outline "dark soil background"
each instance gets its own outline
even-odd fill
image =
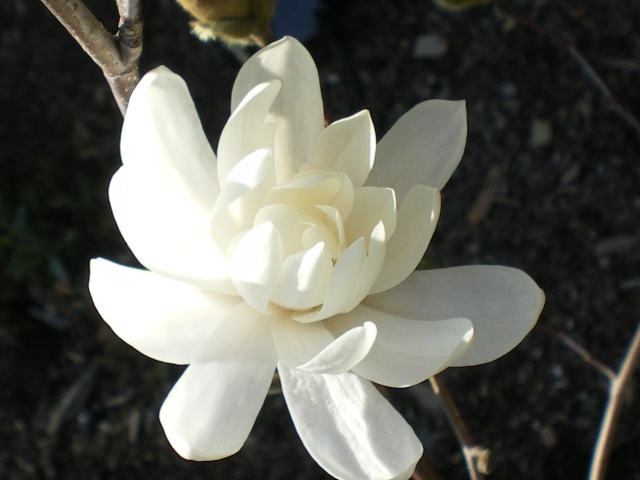
[[[492,263],[522,267],[544,288],[548,298],[540,323],[565,333],[610,367],[617,370],[640,315],[640,135],[620,118],[566,50],[487,5],[457,13],[440,10],[427,0],[327,0],[321,4],[316,35],[306,42],[319,67],[327,109],[335,119],[368,107],[380,136],[411,106],[428,98],[467,99],[469,127],[467,150],[460,167],[443,192],[443,213],[429,253],[451,264]],[[279,480],[328,478],[302,448],[280,395],[270,396],[245,447],[235,456],[218,462],[194,463],[179,459],[165,439],[156,416],[162,400],[182,369],[148,360],[115,337],[94,311],[86,289],[88,260],[98,255],[122,262],[134,262],[113,221],[105,194],[111,174],[118,168],[121,118],[101,73],[38,0],[3,0],[0,9],[3,26],[0,46],[0,479],[41,479],[260,479]],[[490,365],[445,371],[444,377],[474,437],[493,452],[497,464],[491,479],[585,479],[607,396],[607,379],[551,334],[536,328],[516,350]],[[521,0],[513,6],[520,14],[573,43],[597,70],[621,104],[640,116],[640,1]],[[200,43],[188,33],[187,15],[170,0],[143,1],[145,32],[142,71],[163,63],[186,78],[214,146],[229,112],[230,90],[240,63],[223,45]],[[445,479],[467,479],[458,443],[427,384],[389,392],[393,402],[415,429],[425,445],[425,454]],[[629,387],[607,479],[640,480],[640,390],[638,373]],[[118,18],[114,2],[93,0],[87,4],[112,32]]]

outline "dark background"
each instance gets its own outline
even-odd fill
[[[440,10],[427,0],[322,1],[315,35],[306,43],[318,65],[327,109],[334,120],[366,107],[371,111],[379,137],[410,107],[428,98],[467,99],[469,127],[467,147],[462,163],[444,190],[441,220],[428,253],[451,265],[491,262],[523,268],[544,288],[548,298],[540,323],[566,333],[604,363],[617,370],[640,315],[640,135],[618,116],[566,50],[488,5],[457,13]],[[328,479],[306,453],[295,433],[280,395],[270,396],[244,449],[230,459],[209,463],[190,463],[178,457],[165,440],[157,418],[159,405],[182,369],[148,360],[115,337],[93,309],[86,290],[88,259],[98,255],[122,262],[134,262],[113,222],[106,195],[109,178],[119,165],[118,143],[121,118],[100,71],[43,6],[36,0],[3,0],[0,9],[3,26],[0,40],[0,479]],[[494,452],[497,465],[491,479],[584,479],[607,395],[607,380],[551,334],[536,328],[516,351],[489,365],[446,371],[444,376],[474,437]],[[640,3],[633,1],[518,1],[514,6],[522,15],[572,42],[597,70],[623,106],[640,115]],[[183,76],[189,85],[209,137],[214,145],[229,113],[230,90],[240,63],[223,45],[199,43],[188,31],[188,16],[171,0],[143,1],[145,25],[142,71],[164,64]],[[447,480],[467,478],[456,440],[427,384],[389,392],[393,402],[415,429],[431,462]],[[640,388],[637,373],[629,387],[607,479],[640,479]],[[118,15],[112,2],[94,0],[87,3],[110,31],[115,31]],[[425,35],[432,48],[418,48]]]

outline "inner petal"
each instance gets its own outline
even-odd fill
[[[266,222],[272,223],[279,232],[282,238],[285,258],[308,248],[303,244],[303,237],[304,233],[309,227],[318,221],[313,217],[302,213],[294,206],[286,204],[278,203],[262,207],[257,213],[254,219],[254,225],[259,225]]]
[[[285,259],[282,266],[279,278],[271,298],[272,302],[282,307],[294,310],[306,310],[320,305],[323,301],[329,278],[333,267],[333,263],[323,243],[319,243],[307,251],[297,253]]]
[[[311,248],[318,243],[322,243],[330,258],[335,262],[340,254],[340,249],[339,240],[332,229],[323,223],[317,222],[307,224],[307,227],[302,236],[302,242],[305,249]]]
[[[296,207],[302,212],[309,215],[317,215],[316,206],[321,205],[327,205],[335,207],[341,214],[343,218],[347,218],[353,205],[354,193],[353,184],[347,175],[341,172],[330,170],[318,170],[300,173],[289,182],[272,189],[269,195],[269,203],[285,203]]]

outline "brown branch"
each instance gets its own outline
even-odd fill
[[[517,22],[535,32],[540,34],[566,50],[574,59],[582,69],[583,72],[596,89],[600,92],[609,103],[614,112],[621,118],[640,136],[640,120],[615,97],[604,81],[578,49],[569,41],[542,26],[512,10],[504,1],[496,1],[497,6],[503,10],[508,15]]]
[[[553,336],[562,342],[577,354],[588,364],[597,370],[610,381],[613,381],[617,374],[610,368],[597,359],[587,350],[566,334],[549,326],[539,323],[537,323],[535,328]]]
[[[121,17],[117,36],[110,34],[85,5],[81,0],[40,0],[44,4],[92,59],[101,69],[111,89],[118,106],[124,115],[130,95],[139,79],[138,68],[138,59],[140,55],[142,46],[142,23],[140,15],[139,0],[118,0],[118,6]]]
[[[476,444],[473,438],[469,432],[463,419],[449,391],[440,375],[436,375],[428,379],[434,392],[440,399],[444,408],[445,413],[461,446],[468,473],[471,480],[483,480],[492,468],[489,450]]]
[[[617,426],[621,411],[623,397],[622,395],[631,378],[634,371],[640,360],[640,324],[639,322],[629,348],[621,364],[620,370],[614,377],[611,382],[609,397],[596,444],[589,473],[589,480],[604,480],[608,461],[610,455],[613,442],[613,437]]]

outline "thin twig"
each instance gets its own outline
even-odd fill
[[[121,17],[117,36],[110,34],[85,5],[81,0],[40,0],[44,4],[92,59],[101,69],[111,89],[120,110],[124,114],[130,95],[139,79],[138,68],[138,60],[142,47],[142,22],[140,16],[140,6],[138,0],[125,0],[117,1]]]
[[[580,66],[586,76],[594,86],[605,98],[610,104],[613,110],[640,136],[640,120],[615,97],[604,81],[578,49],[569,41],[542,26],[512,10],[504,1],[497,1],[496,3],[503,11],[520,24],[540,34],[560,46],[568,52]]]
[[[444,408],[447,417],[461,446],[467,469],[471,480],[482,480],[486,477],[478,469],[477,460],[481,454],[487,454],[487,450],[475,444],[474,440],[469,432],[463,419],[449,391],[440,375],[436,375],[428,379],[434,392],[440,399]]]
[[[596,444],[589,473],[589,480],[604,480],[608,461],[610,455],[613,442],[613,436],[617,426],[621,411],[623,397],[622,394],[640,360],[640,324],[639,322],[629,348],[625,356],[622,361],[620,369],[611,382],[610,392],[609,397]]]
[[[562,332],[544,324],[538,323],[535,328],[553,336],[562,342],[577,354],[588,364],[597,370],[611,381],[615,380],[616,373],[610,368],[597,359],[588,351],[569,336]]]

